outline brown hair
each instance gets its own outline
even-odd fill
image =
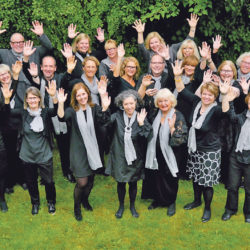
[[[194,55],[190,55],[190,56],[185,57],[183,61],[182,62],[182,67],[184,67],[186,65],[190,65],[195,67],[197,66],[199,62],[198,58]],[[193,74],[190,79],[191,80],[193,80],[194,74]]]
[[[226,65],[230,66],[233,72],[233,78],[236,79],[237,77],[237,71],[235,66],[233,62],[229,60],[227,60],[223,61],[219,66],[218,69],[218,73],[220,76],[220,73],[223,67]]]
[[[87,61],[93,61],[96,65],[97,69],[100,64],[99,60],[95,57],[93,56],[88,56],[86,57],[85,57],[82,63],[83,68],[84,67]]]
[[[145,45],[146,49],[150,50],[150,40],[155,37],[158,38],[161,44],[165,45],[165,41],[164,40],[160,35],[158,32],[150,32],[147,36],[145,40]]]
[[[248,106],[248,103],[250,99],[250,93],[248,93],[248,94],[245,98],[245,102]]]
[[[136,67],[135,79],[138,79],[139,78],[140,70],[140,66],[138,60],[134,57],[127,57],[123,60],[120,71],[120,76],[126,75],[125,74],[125,68],[127,64],[127,63],[131,61],[135,63]]]
[[[44,108],[44,107],[41,94],[38,88],[34,87],[30,87],[26,89],[24,100],[24,109],[26,110],[29,106],[27,102],[27,98],[28,94],[31,94],[41,99],[40,100],[39,106],[40,108]]]
[[[77,100],[76,99],[76,95],[78,90],[83,89],[85,90],[88,96],[88,100],[87,102],[90,107],[92,107],[95,105],[92,103],[92,99],[90,91],[86,85],[81,82],[79,82],[75,84],[72,91],[71,95],[71,99],[70,103],[72,108],[76,111],[80,110],[79,109],[79,105]]]
[[[215,97],[216,98],[218,97],[219,93],[219,89],[214,83],[210,82],[207,83],[206,82],[203,86],[202,84],[201,91],[201,95],[205,89],[206,90],[213,94]]]
[[[87,39],[89,42],[89,48],[87,52],[90,53],[91,53],[91,47],[90,45],[91,41],[90,37],[86,34],[84,33],[80,33],[74,40],[72,44],[72,49],[75,54],[77,50],[77,49],[76,47],[78,42],[79,42],[84,39]]]

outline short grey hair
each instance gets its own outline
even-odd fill
[[[156,108],[157,107],[158,109],[158,100],[162,98],[169,99],[171,101],[173,109],[177,104],[177,101],[175,96],[169,89],[165,88],[161,89],[157,92],[157,93],[155,97],[154,103]]]
[[[236,64],[239,68],[240,66],[242,61],[245,57],[249,57],[250,56],[250,52],[246,52],[242,54],[241,54],[236,61]]]
[[[10,73],[10,74],[12,78],[12,72],[9,66],[5,64],[0,64],[0,74],[7,72]]]
[[[139,95],[137,91],[133,90],[128,90],[121,92],[115,99],[115,104],[118,108],[123,109],[123,101],[127,98],[131,97],[135,100],[137,104],[136,107],[139,108],[143,106],[143,102]]]

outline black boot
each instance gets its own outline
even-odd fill
[[[190,210],[194,208],[199,207],[201,205],[201,201],[193,201],[193,202],[186,204],[184,207],[185,210]]]
[[[89,203],[88,198],[84,197],[82,200],[82,204],[85,209],[85,210],[89,211],[93,211],[93,209],[91,205]]]
[[[74,215],[76,220],[78,221],[82,221],[81,206],[79,204],[75,204],[74,207]]]
[[[136,210],[135,207],[134,203],[130,204],[130,210],[133,217],[138,218],[139,216],[139,215]]]
[[[211,217],[211,209],[206,209],[205,207],[204,212],[202,218],[202,222],[204,222],[204,223],[209,221]]]
[[[120,205],[118,210],[117,211],[115,215],[117,219],[118,219],[122,218],[124,210],[124,205]]]
[[[4,211],[4,213],[8,211],[8,207],[6,201],[1,201],[0,203],[0,207],[2,211],[3,213]]]
[[[167,215],[171,217],[172,216],[174,215],[176,211],[176,207],[175,202],[171,204],[170,204],[167,211]]]

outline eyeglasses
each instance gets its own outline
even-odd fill
[[[248,65],[249,67],[250,63],[250,62],[242,61],[242,64]]]
[[[117,48],[110,48],[105,50],[107,51],[105,52],[109,52],[115,50]]]
[[[138,67],[134,66],[126,66],[126,68],[131,69],[136,69]]]
[[[12,44],[16,45],[20,45],[24,44],[24,41],[20,41],[14,42],[11,41]]]
[[[8,75],[9,73],[10,72],[6,72],[2,74],[0,74],[0,77],[3,77]]]
[[[228,74],[232,73],[234,71],[230,70],[221,70],[221,73]]]
[[[32,101],[37,100],[39,98],[37,97],[28,97],[27,100]]]
[[[151,64],[156,65],[161,65],[165,63],[163,62],[151,62]]]

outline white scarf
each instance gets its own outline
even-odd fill
[[[27,110],[30,116],[34,117],[34,118],[30,124],[30,128],[35,132],[40,132],[44,130],[44,126],[43,121],[41,115],[42,108],[41,110],[41,108],[37,109],[39,110],[33,111],[28,108],[27,109]]]
[[[75,55],[82,63],[84,60],[84,58],[77,52],[76,51]],[[86,57],[90,56],[87,52],[86,54]]]

